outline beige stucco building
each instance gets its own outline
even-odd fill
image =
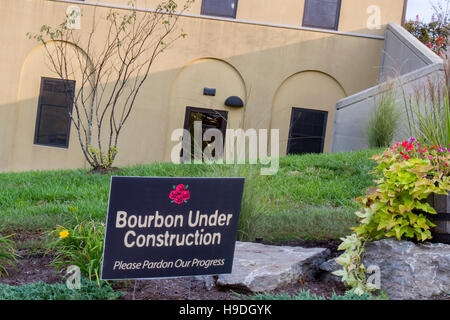
[[[169,139],[173,130],[184,127],[188,111],[196,108],[225,111],[227,116],[226,128],[253,128],[280,129],[280,154],[304,152],[330,152],[336,102],[348,96],[378,84],[387,23],[402,23],[406,4],[403,0],[197,0],[194,4],[180,19],[179,24],[188,35],[158,57],[135,103],[135,107],[120,137],[119,152],[115,165],[127,165],[170,160],[171,149],[175,143]],[[105,15],[108,9],[126,10],[128,0],[73,1],[31,0],[1,0],[0,5],[0,68],[2,75],[0,101],[0,171],[12,171],[37,169],[75,168],[88,166],[80,149],[75,129],[67,131],[68,138],[47,137],[40,143],[38,118],[44,115],[40,98],[44,78],[58,78],[49,69],[42,46],[26,37],[27,32],[38,31],[43,24],[56,25],[62,21],[69,6],[77,5],[82,13],[80,20],[80,32],[89,27],[89,16],[96,7],[98,15]],[[224,102],[233,95],[242,99],[244,107],[228,107]],[[145,11],[155,5],[156,1],[137,1],[136,7]],[[215,89],[215,95],[205,94],[205,88]],[[378,13],[380,25],[376,27]]]

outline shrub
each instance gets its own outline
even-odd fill
[[[96,282],[93,282],[83,278],[81,282],[81,288],[77,290],[68,289],[65,284],[49,284],[41,282],[18,286],[13,286],[0,284],[0,300],[115,300],[124,294],[121,292],[115,292],[111,287],[104,284],[99,286]]]
[[[409,21],[405,23],[405,28],[413,35],[428,47],[439,56],[443,56],[447,50],[448,27],[448,23],[445,21],[434,20],[431,22],[426,22],[420,21],[419,16],[417,16],[415,21]]]
[[[363,294],[377,289],[374,285],[366,283],[366,269],[362,262],[365,242],[378,240],[388,237],[395,237],[399,240],[404,239],[422,241],[432,239],[430,228],[436,226],[423,213],[436,214],[435,209],[426,201],[430,194],[447,194],[450,190],[450,150],[444,147],[436,146],[429,148],[411,139],[386,150],[382,154],[373,156],[378,165],[373,173],[378,177],[377,186],[368,191],[367,195],[358,199],[362,207],[356,214],[359,218],[360,225],[354,228],[354,234],[343,239],[339,249],[346,252],[335,260],[344,268],[334,273],[342,278],[352,289],[350,290],[357,294]]]
[[[100,284],[100,279],[103,250],[103,243],[105,232],[105,224],[92,221],[88,221],[77,224],[74,228],[66,228],[62,226],[57,226],[55,230],[50,230],[49,235],[52,239],[49,245],[49,249],[54,250],[56,254],[52,261],[51,265],[59,270],[64,269],[71,265],[78,266],[82,274],[91,280],[95,279]]]
[[[3,274],[8,274],[6,267],[8,266],[15,267],[15,262],[17,262],[16,254],[14,248],[14,243],[10,238],[12,235],[8,236],[6,236],[0,237],[0,276],[1,278]]]
[[[368,143],[370,148],[384,148],[390,146],[399,124],[399,117],[400,115],[396,107],[396,101],[394,91],[390,89],[382,94],[380,101],[376,102],[373,111],[369,117],[367,131]]]

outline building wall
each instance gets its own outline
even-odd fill
[[[387,81],[341,100],[337,102],[332,147],[332,152],[342,152],[358,150],[368,148],[367,129],[368,121],[374,109],[385,94],[387,90],[392,90],[396,101],[397,110],[400,114],[400,123],[393,140],[400,141],[411,138],[409,133],[405,101],[426,86],[428,80],[436,84],[444,79],[444,69],[443,60],[399,25],[390,24],[387,31],[388,38],[383,55],[383,62],[381,70],[381,79]]]
[[[239,0],[236,21],[200,16],[201,1],[197,1],[179,23],[188,36],[180,40],[158,58],[136,101],[134,110],[120,138],[118,155],[116,165],[126,165],[170,160],[170,151],[176,143],[170,141],[171,131],[183,127],[186,106],[224,110],[229,112],[229,128],[280,128],[281,155],[285,152],[291,108],[298,107],[329,111],[325,151],[330,152],[335,104],[338,100],[377,84],[384,42],[381,36],[385,31],[385,25],[379,30],[367,30],[367,8],[374,0],[343,0],[338,31],[301,29],[304,1],[284,0],[281,7],[278,1],[262,0]],[[38,32],[43,24],[56,25],[61,22],[69,5],[76,1],[16,0],[0,2],[0,67],[2,71],[0,103],[0,148],[0,171],[86,167],[73,125],[68,149],[48,147],[33,144],[40,83],[41,77],[57,77],[48,68],[42,47],[26,37],[26,32]],[[94,10],[97,17],[104,17],[110,9],[107,5],[124,5],[125,0],[103,0],[104,6],[95,7],[90,1],[76,3],[82,9],[81,30],[89,30]],[[404,0],[375,0],[381,9],[383,23],[390,21],[401,23]],[[245,109],[231,109],[224,105],[225,98],[236,94],[245,101]],[[202,95],[204,86],[217,88],[217,96],[211,97]],[[137,2],[137,8],[151,8],[156,1]],[[100,27],[99,40],[107,34]]]
[[[416,38],[412,36],[407,30],[398,25],[392,24],[387,27],[386,32],[382,63],[380,71],[380,81],[383,82],[389,79],[396,78],[432,64],[441,62],[443,60],[436,55]]]

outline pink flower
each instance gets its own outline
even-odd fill
[[[189,200],[190,198],[190,192],[186,190],[181,192],[181,197],[182,195],[183,200]]]
[[[180,194],[175,198],[174,202],[177,204],[180,204],[184,202],[183,196]]]
[[[179,184],[176,188],[175,190],[180,192],[185,190],[185,186],[183,184]]]
[[[169,196],[169,199],[174,200],[176,200],[174,199],[178,196],[178,192],[175,190],[171,191],[171,192]]]
[[[172,201],[172,203],[181,204],[190,199],[190,193],[187,189],[186,191],[186,186],[182,184],[177,185],[179,186],[174,186],[175,190],[172,190],[169,195],[169,199],[173,200]]]

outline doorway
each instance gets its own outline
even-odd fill
[[[184,129],[190,133],[191,144],[190,142],[190,149],[191,160],[194,159],[194,149],[195,145],[194,140],[194,122],[201,122],[202,138],[207,131],[211,129],[215,129],[219,130],[224,138],[223,144],[225,141],[225,137],[227,125],[228,117],[228,111],[199,108],[191,107],[187,107],[186,110],[184,125]],[[214,143],[214,136],[211,141],[202,141],[202,153],[209,144]],[[181,156],[183,159],[184,144],[183,142],[183,148],[181,152]]]
[[[287,148],[287,154],[323,153],[326,131],[328,112],[324,111],[299,108],[292,108],[291,118]]]

